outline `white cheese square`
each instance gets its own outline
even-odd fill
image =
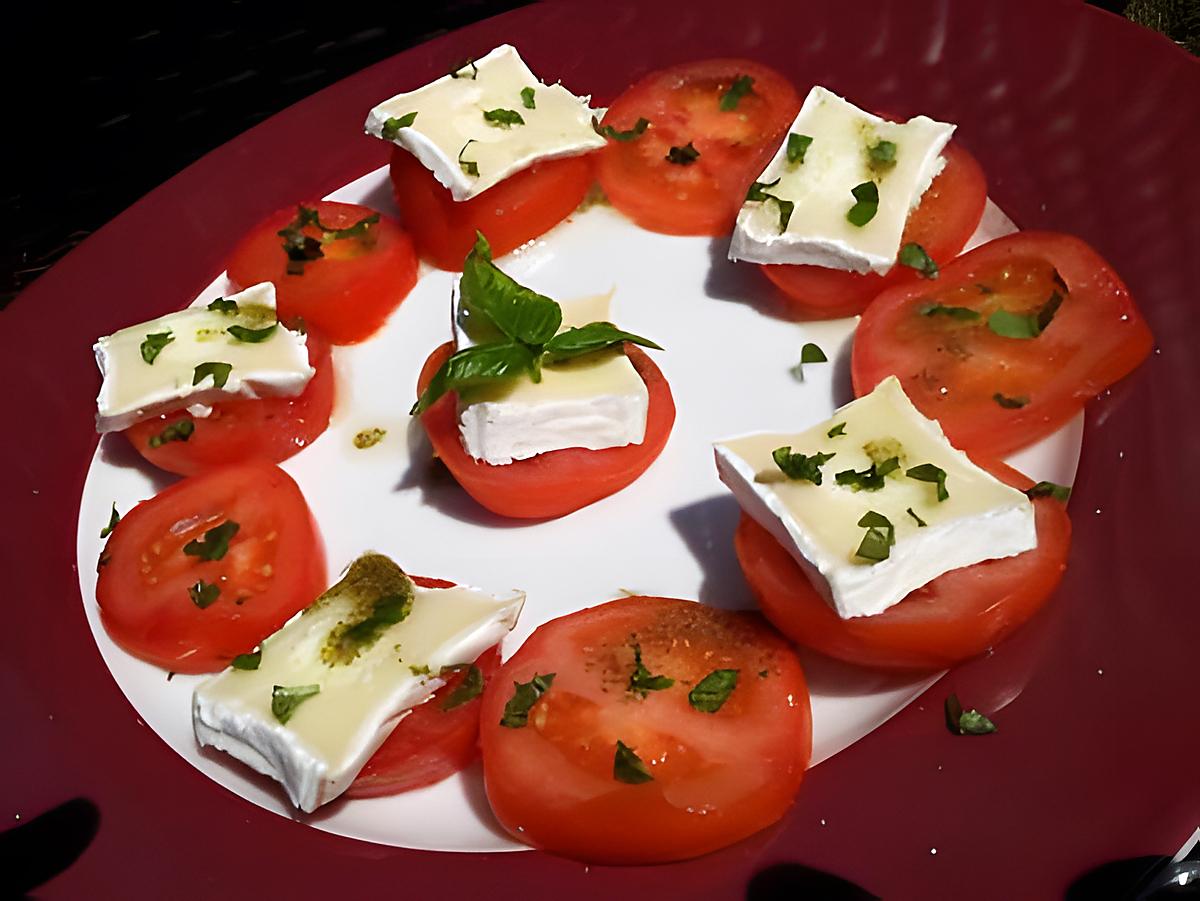
[[[387,121],[417,113],[413,124],[397,129],[392,142],[412,153],[459,202],[473,198],[513,174],[539,161],[583,154],[603,147],[606,142],[593,128],[594,111],[589,107],[590,97],[577,97],[560,84],[546,85],[537,79],[511,45],[501,45],[470,65],[411,92],[396,95],[370,110],[364,127],[367,133],[382,139]],[[483,113],[497,109],[516,112],[524,123],[507,125],[486,120]],[[526,107],[521,90],[531,88],[534,108]],[[469,174],[463,163],[474,163],[478,175]]]
[[[942,152],[957,126],[918,115],[904,123],[893,123],[862,110],[819,85],[811,90],[788,132],[813,138],[801,162],[787,162],[787,138],[757,181],[766,184],[779,180],[767,193],[795,204],[786,230],[780,231],[780,207],[773,201],[747,201],[740,211],[730,245],[729,259],[763,263],[808,264],[836,269],[885,274],[895,263],[907,217],[943,166]],[[877,184],[880,199],[876,216],[860,228],[847,220],[846,213],[856,204],[851,189],[870,180]],[[873,169],[868,149],[883,140],[895,143],[894,166]]]
[[[239,341],[226,330],[234,325],[257,330],[277,322],[274,284],[267,281],[225,298],[238,304],[237,314],[208,310],[208,300],[148,322],[126,328],[98,340],[93,349],[103,380],[97,400],[97,432],[122,431],[137,422],[180,409],[194,408],[201,412],[223,399],[297,395],[303,391],[316,371],[309,364],[305,335],[279,325],[267,338],[259,342]],[[216,387],[214,376],[207,376],[194,385],[196,367],[207,362],[230,363],[231,368],[224,386]],[[148,364],[141,349],[148,336],[166,333],[172,338]]]
[[[896,378],[888,377],[873,392],[839,409],[830,419],[799,433],[760,433],[724,440],[714,446],[719,477],[733,492],[744,512],[766,528],[791,555],[841,618],[879,614],[943,573],[986,560],[1014,556],[1037,546],[1033,506],[1024,493],[1000,482],[947,442],[939,424],[917,412]],[[884,515],[894,526],[895,543],[886,559],[873,563],[855,555],[867,530],[857,523],[869,510]],[[822,484],[785,478],[771,456],[774,449],[786,446],[802,454],[831,453],[835,456],[821,467]],[[878,491],[858,490],[836,483],[837,472],[869,469],[873,452],[878,459],[898,455],[901,465]],[[946,471],[947,500],[938,502],[936,484],[905,476],[907,470],[928,462]],[[842,434],[831,438],[828,433],[842,423]],[[909,510],[927,524],[921,527]]]

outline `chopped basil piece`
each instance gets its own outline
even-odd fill
[[[238,670],[249,671],[257,670],[260,665],[263,651],[259,648],[252,652],[236,655],[231,662],[231,667]]]
[[[551,686],[555,677],[554,673],[540,675],[536,673],[528,683],[514,683],[514,693],[505,706],[499,725],[510,728],[521,728],[527,725],[529,711],[536,702]]]
[[[185,418],[176,421],[167,426],[159,433],[151,436],[148,440],[149,448],[157,448],[169,442],[176,441],[188,441],[195,429],[194,421],[190,418]]]
[[[1071,487],[1061,485],[1047,481],[1039,481],[1033,486],[1025,491],[1026,496],[1032,499],[1040,497],[1050,497],[1061,502],[1066,502],[1069,498],[1071,491]]]
[[[485,680],[481,670],[475,664],[471,663],[464,678],[446,698],[443,702],[441,708],[444,711],[452,710],[469,702],[480,695],[485,687]]]
[[[786,231],[789,222],[794,209],[794,202],[783,199],[764,190],[774,186],[780,182],[778,177],[775,181],[768,183],[754,182],[747,193],[746,200],[759,202],[774,201],[778,207],[779,217],[779,230],[781,234]]]
[[[954,735],[983,735],[996,732],[997,728],[992,721],[975,709],[964,710],[956,694],[952,693],[946,698],[944,709],[947,727]]]
[[[1003,337],[1018,339],[1030,339],[1038,337],[1050,324],[1062,303],[1064,298],[1058,291],[1054,291],[1049,299],[1036,313],[1020,314],[1001,309],[995,310],[988,319],[988,327],[995,333]]]
[[[914,520],[918,527],[927,527],[928,524],[915,513],[910,506],[906,511]]]
[[[738,75],[734,79],[730,88],[722,94],[719,103],[720,111],[732,111],[736,109],[741,99],[748,94],[752,93],[753,78],[746,75]]]
[[[477,162],[463,159],[463,154],[472,142],[473,144],[476,140],[472,139],[466,142],[460,151],[457,158],[461,169],[466,174],[470,176],[479,177],[479,172]]]
[[[320,692],[320,687],[318,684],[286,687],[278,685],[273,686],[271,706],[272,713],[281,724],[285,724],[291,719],[299,705]]]
[[[786,159],[789,164],[803,164],[807,150],[814,140],[811,136],[792,133],[789,133],[787,141],[786,154]]]
[[[453,79],[457,79],[461,78],[471,80],[476,80],[478,74],[478,70],[474,58],[467,58],[452,68],[448,74]],[[471,74],[464,74],[464,70],[469,67],[471,70]]]
[[[851,192],[856,202],[847,212],[846,218],[849,222],[857,227],[863,227],[873,219],[877,213],[879,200],[878,186],[872,180],[855,186]]]
[[[948,499],[949,495],[945,485],[947,476],[946,471],[931,463],[925,463],[908,469],[905,473],[907,477],[920,481],[935,483],[937,487],[937,502],[943,502]]]
[[[213,604],[218,598],[220,590],[218,585],[206,582],[201,579],[187,589],[189,597],[196,607],[204,609]]]
[[[643,784],[650,781],[654,778],[645,764],[632,749],[617,739],[613,770],[613,776],[615,780],[629,784]]]
[[[827,437],[831,438],[844,436],[845,432],[846,422],[838,423],[827,432]]]
[[[207,309],[214,312],[219,312],[227,314],[236,314],[239,310],[238,303],[233,300],[225,298],[217,298],[208,304]]]
[[[169,330],[168,332],[148,334],[140,346],[141,357],[146,363],[152,365],[157,357],[168,344],[174,341],[174,337]]]
[[[868,511],[858,522],[859,526],[868,529],[856,551],[856,555],[865,559],[877,562],[887,559],[890,555],[890,547],[895,544],[894,525],[884,516],[874,511]]]
[[[868,165],[871,170],[877,172],[885,172],[896,166],[896,155],[897,145],[893,142],[885,140],[879,140],[875,145],[867,147]]]
[[[593,117],[593,128],[601,135],[618,141],[625,142],[631,141],[644,133],[650,124],[649,120],[643,117],[639,117],[630,129],[623,131],[618,130],[611,124],[600,125],[597,120]]]
[[[662,351],[660,346],[648,339],[621,330],[607,322],[594,322],[580,327],[573,327],[555,335],[543,345],[545,353],[555,361],[568,359],[628,342]]]
[[[691,165],[701,155],[690,140],[687,144],[681,147],[677,146],[671,146],[665,158],[668,162],[679,165]]]
[[[416,665],[410,665],[409,668],[413,676],[431,675],[430,667],[426,664],[418,666]]]
[[[711,714],[717,712],[724,704],[737,685],[739,670],[733,669],[719,669],[711,672],[693,687],[688,696],[689,704],[698,711]]]
[[[1001,407],[1007,409],[1019,409],[1027,405],[1030,401],[1029,396],[1023,396],[1009,397],[999,392],[993,393],[993,400]]]
[[[333,228],[322,223],[317,209],[299,205],[296,218],[276,234],[284,239],[282,245],[289,261],[286,270],[289,275],[303,275],[306,263],[323,258],[322,245],[341,239],[357,238],[369,244],[375,236],[370,227],[380,221],[380,214],[372,213],[350,226],[343,228]],[[304,233],[304,228],[315,227],[322,233],[319,240]]]
[[[789,480],[805,480],[820,486],[823,478],[820,468],[836,455],[832,453],[818,453],[808,456],[801,454],[792,454],[790,446],[784,446],[775,449],[772,453],[773,461]]]
[[[981,314],[977,311],[968,307],[948,306],[938,303],[924,305],[918,308],[918,314],[925,316],[943,315],[961,321],[971,321],[981,319]]]
[[[482,115],[485,121],[496,127],[507,129],[514,125],[524,125],[525,122],[521,114],[514,110],[498,108],[493,110],[483,111]]]
[[[113,502],[110,517],[108,523],[99,533],[99,537],[103,539],[109,536],[119,522],[121,517],[116,508],[115,502]]]
[[[880,463],[873,462],[869,468],[861,472],[850,470],[840,472],[835,475],[835,482],[839,485],[847,486],[856,491],[877,491],[886,486],[885,477],[900,468],[899,457],[891,457]]]
[[[627,690],[630,694],[643,698],[651,691],[658,691],[667,689],[674,685],[675,679],[662,675],[652,675],[643,663],[640,645],[635,642],[632,646],[635,666],[628,683]]]
[[[239,523],[232,520],[226,520],[218,525],[205,531],[202,539],[194,539],[184,545],[183,550],[184,555],[197,557],[205,561],[215,561],[223,559],[228,551],[231,539],[236,535],[240,527]]]
[[[521,90],[520,94],[524,108],[529,109],[536,109],[535,90],[532,86],[527,86]]]
[[[381,129],[381,136],[383,140],[390,141],[394,141],[398,136],[401,129],[412,126],[417,116],[417,112],[413,111],[401,117],[390,117],[386,119]]]
[[[799,381],[804,381],[803,365],[810,364],[828,362],[828,358],[822,349],[816,344],[810,342],[804,344],[801,349],[800,358],[800,362],[790,370],[791,374]]]
[[[372,428],[363,430],[357,433],[353,440],[354,447],[358,449],[366,449],[374,446],[384,439],[386,434],[386,430],[378,428]]]
[[[237,325],[227,327],[226,332],[237,340],[246,343],[261,343],[271,336],[277,328],[278,324],[277,322],[263,328],[257,329],[252,329]]]
[[[213,386],[218,389],[225,386],[232,369],[232,365],[225,362],[205,362],[195,367],[192,385],[197,385],[210,375],[213,380]]]
[[[923,277],[936,280],[939,274],[939,269],[936,263],[919,243],[910,242],[902,246],[897,257],[899,263],[915,270]]]

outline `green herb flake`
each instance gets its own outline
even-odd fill
[[[885,172],[893,168],[896,164],[896,157],[897,145],[893,142],[880,139],[877,143],[867,148],[868,166],[873,172]]]
[[[945,316],[952,319],[962,321],[973,321],[981,319],[981,314],[977,311],[968,307],[948,306],[939,303],[935,304],[928,304],[920,306],[917,311],[920,315],[929,317],[936,316]]]
[[[178,441],[186,442],[194,432],[196,423],[190,418],[183,418],[168,425],[159,433],[148,438],[148,447],[153,448],[158,448],[169,442]]]
[[[421,665],[410,665],[409,667],[410,671],[414,677],[425,676],[432,675],[430,667],[426,664]]]
[[[100,539],[106,539],[112,532],[121,518],[113,501],[109,520],[107,526],[103,527],[99,534]]]
[[[1026,496],[1032,499],[1040,497],[1050,497],[1064,503],[1069,499],[1071,492],[1071,487],[1061,485],[1047,481],[1039,481],[1033,486],[1025,491]]]
[[[238,341],[245,343],[261,343],[269,338],[275,331],[278,326],[277,322],[263,328],[253,329],[237,325],[227,327],[226,332]]]
[[[739,671],[735,669],[718,669],[708,674],[694,686],[688,695],[689,704],[698,711],[711,714],[717,712],[727,700],[737,685]]]
[[[643,117],[639,117],[630,129],[622,131],[609,124],[602,125],[593,117],[593,128],[602,136],[622,142],[628,142],[642,135],[651,124],[649,120]]]
[[[522,728],[527,725],[529,712],[538,699],[550,688],[555,677],[554,673],[540,675],[536,673],[528,683],[514,683],[514,693],[505,706],[500,722],[501,726],[511,728]]]
[[[259,647],[252,652],[237,655],[232,660],[230,665],[234,669],[245,671],[253,671],[258,669],[260,665],[262,657],[262,651]]]
[[[753,92],[752,88],[754,81],[752,77],[745,75],[738,75],[734,79],[730,88],[723,93],[719,101],[719,110],[724,111],[735,111],[743,97]]]
[[[405,620],[410,613],[414,602],[414,593],[411,581],[402,576],[397,582],[390,582],[386,589],[387,593],[379,595],[374,601],[363,605],[357,611],[357,621],[337,623],[330,631],[321,649],[321,661],[330,666],[350,664],[364,651],[373,646],[390,627]]]
[[[485,680],[481,670],[476,664],[471,664],[468,668],[463,680],[452,690],[442,703],[441,707],[442,711],[448,711],[464,705],[481,695],[485,687]]]
[[[494,126],[506,129],[510,128],[514,125],[525,125],[526,123],[520,113],[514,110],[499,108],[491,110],[483,111],[482,115],[485,121]]]
[[[197,557],[204,561],[217,561],[223,559],[228,551],[231,539],[236,535],[240,527],[239,523],[231,520],[227,520],[206,531],[202,539],[194,539],[184,545],[183,550],[184,555]]]
[[[834,453],[817,453],[810,456],[800,453],[791,453],[791,446],[783,446],[775,449],[772,453],[772,457],[775,463],[787,478],[794,481],[802,480],[811,482],[815,485],[821,485],[823,476],[820,467],[834,457]]]
[[[846,422],[835,424],[827,433],[827,437],[832,438],[845,436],[845,432]]]
[[[225,386],[232,369],[232,365],[225,362],[205,362],[195,367],[192,385],[197,386],[206,378],[211,376],[213,380],[213,387],[219,389]]]
[[[174,336],[168,331],[168,332],[147,334],[140,346],[140,353],[143,360],[148,364],[153,365],[157,357],[168,344],[174,341]]]
[[[936,263],[920,244],[910,242],[902,246],[897,257],[899,263],[915,270],[924,278],[935,279],[939,277],[939,269]]]
[[[851,192],[855,202],[846,215],[846,220],[856,227],[863,227],[874,218],[878,210],[879,196],[878,187],[874,181],[868,181],[855,186]]]
[[[803,164],[808,149],[814,140],[811,136],[792,133],[789,133],[787,141],[786,152],[786,158],[788,163],[794,165]]]
[[[374,446],[381,442],[386,435],[386,430],[378,428],[371,428],[362,430],[356,434],[353,440],[354,447],[358,449],[366,449]]]
[[[479,177],[479,171],[477,162],[463,159],[463,155],[471,143],[476,141],[472,139],[466,142],[460,151],[457,158],[461,169],[465,174],[475,177]]]
[[[214,312],[219,312],[225,314],[237,314],[240,310],[237,302],[231,299],[223,298],[218,298],[207,304],[207,310]]]
[[[478,75],[478,70],[474,58],[466,58],[450,70],[448,74],[453,79],[460,79],[476,80]],[[471,70],[470,74],[465,74],[463,71],[469,67]]]
[[[681,147],[677,146],[671,146],[665,158],[669,163],[680,165],[689,165],[695,162],[700,156],[700,152],[696,149],[690,140],[687,144]]]
[[[948,729],[955,735],[983,735],[996,732],[997,728],[991,720],[974,709],[964,710],[956,694],[952,692],[946,699],[944,706],[945,718]]]
[[[791,374],[799,381],[804,381],[804,375],[803,366],[807,364],[811,364],[828,362],[828,358],[822,349],[816,344],[810,342],[804,344],[801,349],[800,358],[799,363],[790,370]]]
[[[645,666],[642,660],[642,652],[639,644],[634,643],[632,647],[634,659],[634,669],[630,676],[627,688],[628,693],[644,699],[650,691],[658,691],[667,689],[674,685],[675,679],[662,675],[653,675]]]
[[[914,511],[910,506],[906,511],[911,518],[915,521],[918,527],[927,527],[928,524],[917,514]]]
[[[523,107],[527,109],[536,109],[535,90],[532,86],[527,86],[522,89],[520,93],[522,100]]]
[[[188,588],[188,596],[197,608],[204,609],[215,603],[220,593],[219,585],[207,583],[203,580],[199,580]]]
[[[938,502],[943,502],[949,498],[949,494],[946,485],[947,472],[939,467],[930,463],[924,463],[906,470],[905,476],[919,481],[936,483],[936,494]]]
[[[746,200],[761,202],[773,201],[777,205],[779,216],[779,230],[781,234],[786,231],[794,209],[794,202],[783,199],[765,190],[779,184],[780,179],[776,178],[773,182],[767,183],[757,182],[753,183],[747,193]]]
[[[381,136],[383,140],[390,141],[394,141],[398,136],[401,129],[412,126],[417,116],[417,112],[413,111],[400,117],[390,117],[385,120],[381,129]]]
[[[316,684],[289,687],[277,685],[273,686],[272,693],[271,709],[274,716],[281,724],[285,724],[292,718],[300,704],[320,693],[320,686]]]
[[[999,392],[993,393],[993,400],[1001,407],[1005,409],[1020,409],[1027,405],[1030,401],[1029,397],[1024,395],[1011,397],[1005,395]]]
[[[884,516],[874,511],[868,511],[858,522],[859,526],[868,529],[856,551],[856,556],[875,562],[887,559],[890,555],[890,548],[895,544],[895,532],[893,524]]]
[[[1001,308],[996,310],[989,316],[988,327],[998,336],[1014,339],[1029,339],[1036,338],[1049,326],[1065,298],[1058,291],[1054,291],[1044,305],[1037,312],[1023,314],[1010,312]]]
[[[641,760],[633,750],[618,739],[616,746],[613,769],[613,776],[616,781],[635,785],[653,781],[653,777],[645,763]]]
[[[899,458],[894,456],[880,462],[873,462],[869,468],[863,471],[845,470],[834,475],[836,484],[848,487],[855,491],[879,491],[886,485],[885,477],[900,468]]]

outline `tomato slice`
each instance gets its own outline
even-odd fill
[[[420,255],[442,269],[461,272],[464,260],[475,243],[477,230],[486,235],[496,258],[545,233],[579,207],[593,181],[593,154],[542,161],[513,175],[470,200],[458,202],[414,156],[401,148],[393,149],[390,172],[394,195],[404,224],[413,237]]]
[[[866,310],[853,338],[852,375],[856,395],[866,394],[887,375],[897,375],[914,405],[929,417],[938,419],[951,442],[961,449],[984,456],[1000,456],[1047,435],[1074,416],[1091,397],[1132,371],[1149,354],[1154,339],[1128,291],[1111,267],[1083,241],[1065,234],[1023,232],[996,239],[946,264],[937,280],[899,286],[880,295]],[[1020,315],[1045,316],[1055,295],[1065,298],[1041,334],[1023,339],[1001,336],[988,324],[997,310]],[[943,312],[929,312],[938,304]]]
[[[133,446],[149,463],[170,472],[186,475],[254,458],[276,463],[289,458],[314,441],[327,428],[334,400],[334,375],[328,342],[310,330],[307,340],[309,359],[316,372],[303,392],[299,396],[232,400],[214,405],[209,417],[197,418],[184,410],[168,413],[136,424],[123,432]],[[185,420],[192,421],[193,430],[187,439],[166,441],[154,448],[150,443],[170,427]]]
[[[1013,557],[987,561],[945,573],[880,614],[842,620],[816,590],[787,550],[761,525],[743,514],[735,535],[735,547],[740,565],[767,618],[792,640],[835,658],[872,668],[927,671],[945,668],[987,651],[1036,613],[1055,590],[1066,567],[1072,527],[1064,505],[1049,497],[1034,499],[1038,548]],[[1006,483],[1025,491],[1034,482],[1003,463],[975,461]]]
[[[392,218],[384,216],[369,229],[370,241],[351,236],[322,244],[323,257],[305,262],[301,274],[288,274],[288,258],[278,233],[297,218],[296,205],[277,211],[251,231],[236,247],[228,262],[228,277],[241,288],[268,280],[275,284],[280,318],[287,320],[298,316],[337,345],[360,342],[375,332],[415,285],[417,277],[417,260],[411,239]],[[303,204],[317,211],[322,224],[332,229],[347,229],[376,212],[363,206],[329,201]],[[314,226],[308,226],[303,234],[320,241],[323,233]]]
[[[570,447],[499,466],[478,461],[468,455],[462,445],[457,418],[457,395],[449,392],[420,416],[435,452],[463,488],[484,507],[502,516],[534,519],[559,517],[613,494],[635,481],[660,454],[671,432],[676,413],[668,382],[650,358],[635,345],[625,344],[625,352],[650,391],[645,437],[643,443],[597,450]],[[425,363],[417,383],[419,396],[447,357],[453,353],[453,344],[447,343],[436,348]]]
[[[651,123],[643,134],[625,141],[610,138],[608,146],[600,152],[597,176],[611,204],[643,228],[668,234],[722,235],[730,232],[749,187],[773,156],[802,103],[788,79],[762,64],[740,59],[717,59],[679,65],[651,73],[627,89],[611,105],[602,121],[620,132],[632,129],[640,117]],[[741,75],[753,79],[751,91],[740,98],[733,110],[721,110],[721,100]],[[672,148],[684,148],[690,143],[700,155],[691,162],[668,162]]]
[[[183,479],[129,511],[115,527],[101,556],[96,592],[102,620],[111,638],[132,655],[181,674],[212,672],[226,667],[234,656],[248,652],[316,598],[327,586],[323,546],[306,502],[295,482],[277,466],[261,461],[249,461]],[[221,555],[219,538],[205,534],[230,522],[239,526]],[[184,550],[198,541],[214,560]]]
[[[718,610],[685,600],[632,596],[580,611],[541,625],[501,670],[484,695],[480,729],[487,797],[499,821],[519,840],[551,852],[600,863],[652,863],[695,857],[745,838],[781,819],[796,795],[811,755],[811,716],[807,685],[794,649],[755,615]],[[500,725],[516,683],[528,683],[537,674],[553,674],[552,684],[531,707],[524,727]],[[690,691],[716,670],[737,670],[736,685],[715,712],[704,712],[689,704]],[[619,741],[633,751],[654,778],[639,785],[617,779],[615,767]],[[634,644],[648,673],[675,679],[673,685],[638,696],[627,689],[635,667]]]
[[[900,245],[918,243],[941,266],[959,253],[979,225],[987,201],[987,185],[983,170],[973,156],[958,144],[952,143],[945,148],[945,166],[922,197],[919,206],[909,214]],[[830,319],[860,314],[872,299],[885,289],[900,284],[913,283],[922,277],[913,269],[897,263],[886,275],[855,273],[811,265],[761,265],[762,272],[785,294],[783,303],[790,314],[803,319]]]

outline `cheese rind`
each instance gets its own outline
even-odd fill
[[[309,364],[305,335],[279,326],[264,340],[258,342],[238,341],[226,331],[234,324],[255,330],[276,323],[275,286],[267,281],[226,298],[238,302],[239,313],[231,314],[207,310],[207,302],[121,330],[98,340],[93,349],[103,380],[97,399],[96,427],[99,433],[123,430],[140,421],[180,409],[195,407],[199,411],[225,399],[300,395],[316,372]],[[232,365],[225,385],[217,387],[211,375],[193,386],[196,367],[207,362],[223,362]],[[151,363],[145,362],[140,347],[149,335],[168,332],[173,336]]]
[[[511,45],[501,45],[474,63],[477,73],[472,79],[470,66],[461,69],[459,78],[446,75],[414,91],[397,95],[370,110],[364,127],[367,133],[382,139],[386,122],[416,112],[414,123],[397,130],[393,143],[411,152],[459,202],[467,200],[538,161],[578,155],[602,148],[606,142],[591,125],[596,112],[589,107],[590,98],[575,96],[560,84],[546,85],[538,80]],[[482,113],[497,109],[516,111],[525,122],[506,127],[489,123]],[[525,88],[533,88],[534,109],[524,107],[521,92]],[[459,161],[475,162],[479,175],[468,175]]]
[[[870,271],[885,275],[895,263],[907,217],[945,163],[940,155],[957,127],[921,115],[899,124],[865,112],[824,88],[813,87],[788,133],[813,137],[802,162],[788,163],[786,138],[758,181],[765,184],[780,180],[766,192],[795,204],[786,230],[781,233],[779,208],[774,201],[748,201],[742,206],[730,244],[729,259],[763,263],[808,264],[863,273]],[[861,227],[848,222],[845,215],[855,203],[851,189],[870,180],[878,185],[879,203],[875,217]],[[895,164],[887,168],[872,168],[868,150],[882,140],[896,144]]]
[[[896,378],[888,377],[873,392],[839,409],[830,419],[800,433],[761,433],[724,440],[714,445],[719,478],[732,490],[744,512],[769,530],[807,574],[814,585],[842,619],[879,614],[943,573],[979,562],[1016,555],[1038,545],[1032,503],[1022,492],[1002,483],[948,443],[938,423],[923,416],[910,402]],[[861,473],[874,462],[866,446],[899,448],[901,467],[875,492],[836,484],[836,473],[852,469]],[[887,559],[874,563],[855,556],[866,530],[857,523],[868,510],[885,515],[895,528],[895,542]],[[788,445],[794,454],[834,453],[834,457],[821,467],[822,485],[785,478],[772,458],[773,450]],[[945,470],[949,498],[939,503],[935,485],[905,476],[905,470],[928,462]],[[828,431],[844,422],[844,435],[830,439]],[[909,508],[928,525],[919,527]]]

